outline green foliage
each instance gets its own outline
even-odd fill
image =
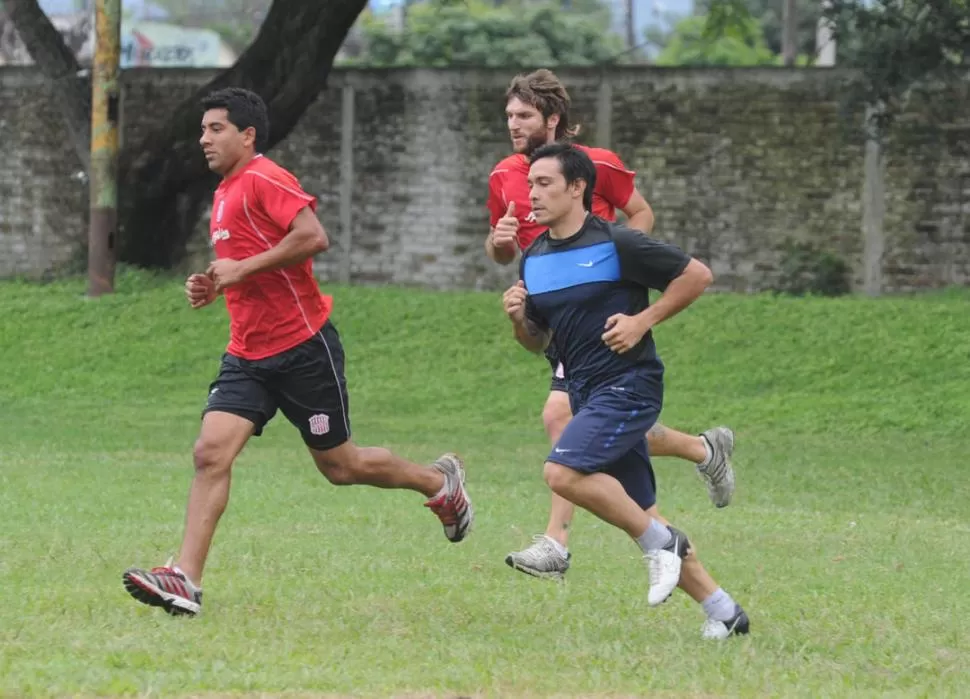
[[[970,57],[970,4],[965,0],[831,0],[824,10],[824,17],[832,23],[839,65],[858,69],[862,79],[855,83],[843,105],[848,113],[863,105],[871,107],[871,124],[883,128],[891,122],[911,88],[918,82],[936,79],[963,80]],[[754,18],[759,17],[765,0],[704,0],[710,6],[705,34],[713,38],[739,32]],[[803,21],[803,7],[797,4],[800,29]]]
[[[859,69],[862,78],[856,85],[852,95],[854,102],[878,107],[872,112],[883,125],[893,119],[911,87],[918,82],[935,79],[948,80],[963,80],[970,57],[970,5],[964,0],[833,0],[825,15],[834,23],[840,62]]]
[[[747,66],[776,64],[776,56],[766,47],[758,20],[749,17],[743,21],[727,25],[722,33],[715,35],[705,32],[709,20],[703,16],[692,16],[682,20],[677,24],[664,49],[655,62],[659,65],[690,65]]]
[[[622,40],[608,31],[608,10],[593,0],[584,0],[576,11],[565,11],[555,2],[495,5],[481,0],[462,2],[434,0],[411,5],[403,31],[398,31],[380,16],[369,15],[363,18],[361,27],[365,46],[364,54],[351,62],[358,65],[432,67],[464,66],[565,65],[577,66],[604,63],[623,50]]]
[[[751,19],[758,21],[765,43],[769,50],[776,54],[780,54],[782,50],[783,20],[783,0],[698,0],[695,7],[695,12],[708,16],[711,30],[715,30],[719,27],[726,29],[735,28]],[[798,52],[807,55],[814,55],[817,24],[820,12],[819,0],[795,0],[796,24],[796,41]]]
[[[783,257],[777,277],[771,289],[780,293],[797,296],[809,295],[826,296],[841,296],[851,292],[851,267],[846,261],[836,254],[810,243],[787,240],[782,247]]]

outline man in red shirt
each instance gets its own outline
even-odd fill
[[[531,211],[530,188],[527,180],[530,154],[545,144],[575,136],[579,129],[569,122],[570,98],[564,86],[550,70],[542,69],[526,75],[515,76],[506,93],[506,114],[514,153],[498,163],[490,174],[487,204],[490,214],[490,231],[485,244],[487,255],[498,264],[511,264],[519,250],[525,250],[546,227],[538,224]],[[650,456],[676,456],[695,464],[698,473],[706,483],[711,501],[719,508],[728,505],[733,494],[735,481],[731,458],[734,446],[734,432],[726,427],[714,427],[696,437],[663,426],[658,423],[646,434]],[[610,150],[580,146],[597,168],[592,204],[592,214],[614,222],[618,208],[626,214],[628,227],[647,233],[652,232],[654,217],[651,208],[634,185],[635,173],[626,168],[619,157]],[[533,537],[535,543],[523,550],[508,554],[504,561],[515,569],[538,577],[561,579],[569,567],[568,532],[574,510],[573,504],[553,493],[551,512],[545,534]],[[554,445],[572,417],[564,373],[552,343],[545,353],[553,370],[550,393],[543,409],[543,420],[548,437]]]
[[[238,88],[227,88],[205,97],[200,143],[209,167],[223,178],[214,195],[209,235],[217,257],[204,274],[191,274],[184,287],[191,307],[197,310],[224,294],[230,318],[230,340],[217,377],[211,385],[194,454],[195,473],[189,496],[184,534],[178,560],[150,570],[131,568],[122,575],[125,588],[137,601],[164,608],[169,614],[195,615],[201,611],[202,575],[214,531],[228,501],[232,464],[251,436],[258,436],[278,410],[298,429],[319,471],[334,485],[358,484],[417,491],[428,497],[424,504],[439,517],[448,540],[459,543],[469,533],[473,518],[472,506],[464,485],[465,473],[462,461],[452,453],[444,454],[429,467],[411,463],[382,448],[356,446],[351,439],[343,350],[337,330],[329,320],[333,299],[321,293],[313,276],[312,257],[328,248],[328,237],[315,214],[316,198],[306,193],[291,173],[260,154],[269,132],[266,106],[257,94]]]

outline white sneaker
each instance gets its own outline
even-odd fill
[[[747,635],[749,632],[749,620],[743,609],[738,605],[735,606],[735,616],[731,619],[725,622],[707,618],[702,628],[702,638],[710,640],[723,640],[735,635]]]
[[[689,542],[686,536],[680,531],[668,526],[672,536],[671,541],[662,549],[655,549],[645,552],[644,557],[648,567],[649,585],[648,602],[649,606],[656,606],[666,601],[670,596],[679,583],[683,559],[689,553]]]

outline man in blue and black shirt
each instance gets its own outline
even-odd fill
[[[641,233],[589,214],[596,173],[593,163],[582,151],[568,144],[550,144],[531,156],[529,178],[532,209],[537,221],[548,228],[522,253],[519,282],[504,294],[504,307],[513,323],[517,341],[532,352],[541,352],[554,340],[564,368],[573,416],[545,462],[544,476],[552,491],[626,532],[642,547],[649,571],[649,605],[664,603],[678,584],[703,605],[708,617],[704,630],[705,637],[722,638],[748,631],[748,618],[739,605],[715,583],[691,553],[688,538],[660,517],[656,504],[656,484],[644,435],[658,419],[662,408],[664,367],[656,352],[651,328],[690,305],[712,282],[710,269],[674,246],[655,241]],[[649,304],[648,289],[664,292],[655,303]]]

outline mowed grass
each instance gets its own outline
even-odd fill
[[[347,349],[354,438],[425,463],[448,449],[465,456],[477,517],[475,532],[459,546],[448,543],[417,493],[332,487],[316,473],[293,428],[278,415],[263,437],[252,441],[236,465],[232,494],[207,568],[203,615],[177,620],[131,601],[120,584],[126,566],[162,564],[178,548],[200,410],[226,341],[227,319],[221,304],[195,313],[184,305],[179,281],[122,273],[116,295],[87,301],[80,280],[44,286],[0,283],[0,676],[0,695],[292,696],[901,696],[967,696],[970,667],[970,517],[966,438],[970,415],[970,293],[961,290],[910,298],[804,299],[711,295],[657,330],[657,342],[668,369],[664,424],[689,432],[724,423],[736,429],[738,490],[731,507],[715,511],[690,463],[658,458],[661,507],[690,536],[711,573],[748,609],[752,636],[716,644],[700,640],[701,609],[680,593],[658,609],[646,605],[646,574],[634,543],[586,513],[577,515],[572,537],[573,566],[564,585],[535,580],[507,569],[502,559],[545,527],[549,497],[540,475],[547,446],[538,415],[548,387],[548,365],[515,346],[496,293],[436,293],[397,289],[335,288],[335,319]]]

